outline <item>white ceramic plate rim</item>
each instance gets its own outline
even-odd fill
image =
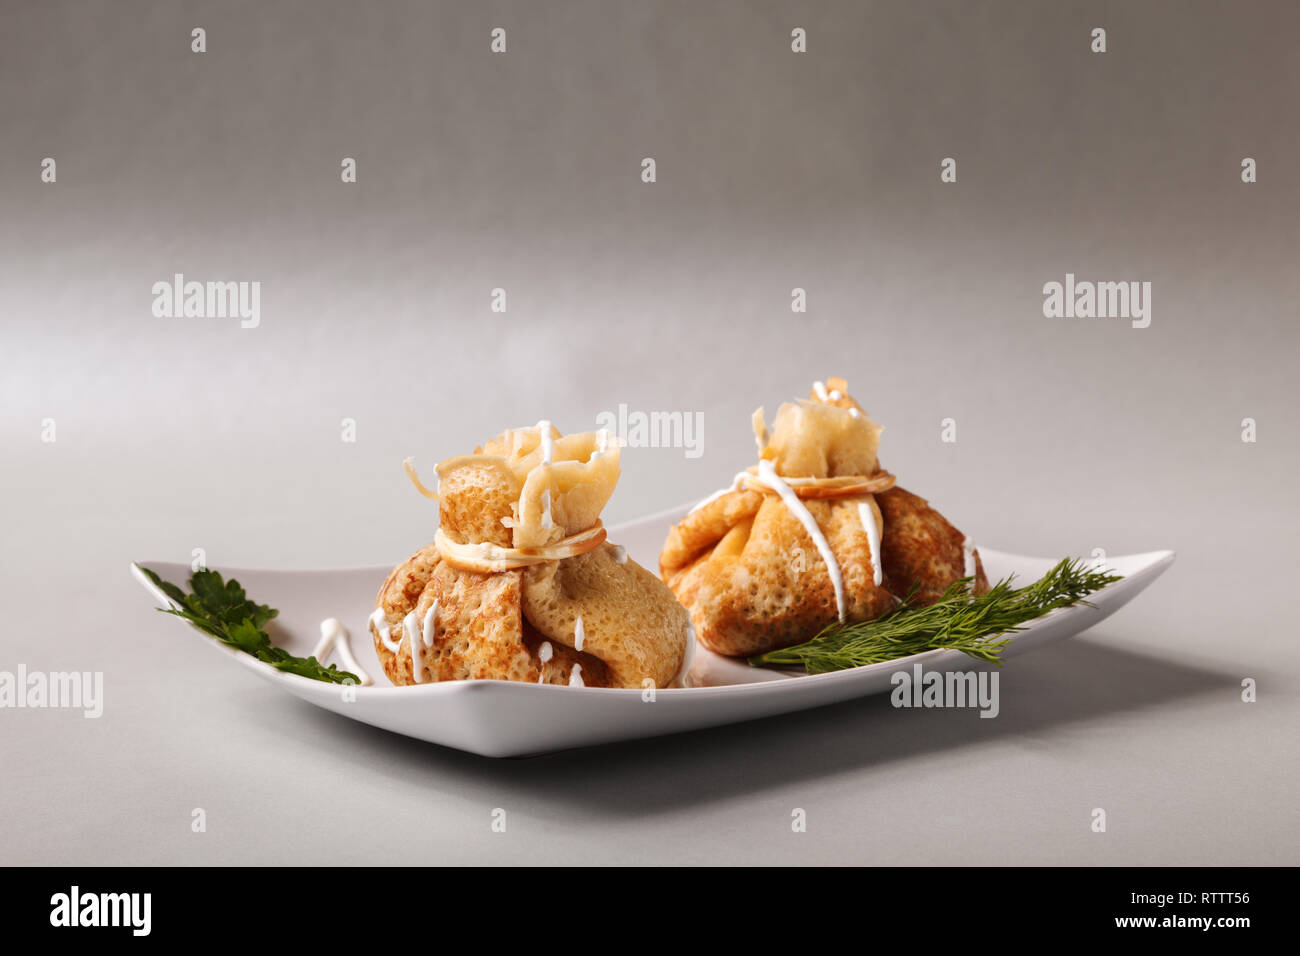
[[[809,688],[811,682],[826,686],[862,680],[864,675],[895,669],[904,664],[931,663],[938,658],[966,658],[960,651],[938,649],[851,669],[811,675],[764,668],[776,678],[749,682],[708,686],[656,688],[657,695],[689,695],[693,698],[776,694]],[[1175,553],[1169,549],[1109,557],[1110,566],[1138,564],[1139,572],[1125,577],[1093,596],[1106,595],[1106,605],[1094,623],[1123,605],[1175,560]],[[284,672],[196,630],[210,645],[266,679],[281,682],[299,697],[316,693],[337,694],[339,685]],[[354,686],[358,698],[434,696],[472,691],[476,686],[502,684],[497,680],[475,679],[404,686]],[[355,566],[315,569],[229,568],[227,577],[263,573],[304,576],[326,573],[373,573],[378,581],[386,577],[392,568],[385,566]],[[640,688],[603,688],[506,682],[522,693],[641,696]],[[140,565],[176,564],[170,561],[132,562],[130,572],[161,607],[174,607],[173,602],[141,571]],[[620,527],[649,524],[682,515],[689,507],[683,506],[636,519]],[[1089,609],[1078,605],[1055,610],[1033,621],[1029,627],[1035,630],[1062,616]],[[1051,566],[1055,561],[979,547],[991,562],[1001,558],[1037,561]],[[1014,651],[1016,634],[1006,652]],[[610,530],[611,536],[617,536],[618,527]],[[750,667],[738,661],[737,666]]]

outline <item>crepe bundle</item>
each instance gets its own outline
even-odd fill
[[[669,686],[678,675],[692,639],[688,614],[656,576],[629,559],[623,549],[608,542],[599,515],[612,494],[620,473],[620,448],[603,432],[563,436],[547,421],[536,426],[506,431],[471,454],[449,459],[438,466],[439,488],[435,494],[422,486],[407,462],[408,472],[421,492],[440,501],[440,524],[434,542],[395,568],[380,590],[371,624],[376,650],[389,680],[398,685],[462,679],[492,679],[605,687]]]
[[[809,399],[781,405],[769,433],[761,407],[753,417],[760,463],[737,475],[733,485],[703,501],[670,531],[660,557],[660,575],[690,612],[699,642],[716,653],[744,657],[807,641],[829,624],[875,619],[909,599],[914,606],[934,603],[949,585],[963,577],[971,578],[977,594],[989,588],[979,555],[961,533],[923,499],[896,486],[894,476],[880,469],[877,453],[882,430],[849,395],[844,379],[815,384]]]

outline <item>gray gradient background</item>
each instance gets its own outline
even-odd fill
[[[0,6],[0,512],[1,668],[104,670],[107,713],[96,722],[62,711],[0,710],[0,863],[311,862],[1297,863],[1296,403],[1299,19],[1294,3],[7,3]],[[883,697],[721,730],[521,761],[493,762],[400,739],[278,696],[156,615],[126,573],[130,558],[183,559],[202,546],[212,567],[393,564],[430,538],[430,516],[397,467],[407,454],[430,462],[541,416],[576,431],[616,406],[704,412],[705,454],[629,449],[610,523],[701,497],[753,457],[747,416],[840,373],[886,428],[884,462],[984,545],[1042,555],[1177,548],[1176,567],[1138,602],[1083,638],[1005,669],[1001,717],[893,711]],[[260,280],[263,325],[152,317],[150,285],[179,271],[191,278]],[[1153,324],[1043,318],[1041,286],[1064,276],[1153,282]],[[341,157],[358,158],[359,184],[339,183]],[[1108,28],[1109,53],[1089,53],[1089,30]],[[508,29],[509,53],[488,53],[493,26]],[[808,289],[809,313],[790,314],[791,287]],[[1239,702],[1241,677],[1259,680],[1259,703]],[[508,289],[508,315],[488,311],[492,287]],[[791,27],[808,29],[809,53],[789,52]],[[1241,157],[1258,159],[1260,182],[1240,183]],[[958,184],[939,183],[942,157],[958,159]],[[511,812],[507,835],[488,830],[495,806]],[[208,53],[188,52],[194,25],[208,29]],[[657,158],[659,182],[639,182],[641,157]],[[42,157],[57,158],[58,184],[40,183]],[[358,442],[340,442],[340,418],[358,420]],[[808,810],[808,833],[789,832],[794,806]],[[959,442],[940,443],[939,422],[956,418]],[[1096,806],[1109,811],[1108,834],[1088,830]],[[208,811],[208,833],[189,832],[194,806]],[[1258,443],[1239,440],[1244,416],[1258,420]],[[44,417],[57,419],[57,443],[39,441]]]

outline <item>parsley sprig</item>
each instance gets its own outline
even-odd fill
[[[278,610],[249,600],[243,588],[235,579],[225,580],[219,572],[208,569],[196,570],[189,578],[190,593],[163,579],[150,569],[137,565],[148,578],[180,607],[158,609],[181,618],[227,645],[249,654],[279,670],[317,680],[342,684],[360,684],[355,674],[338,669],[336,665],[323,666],[314,656],[296,657],[273,645],[263,626],[278,615]]]
[[[1000,664],[1000,654],[1010,642],[1008,635],[1023,630],[1026,623],[1057,608],[1086,603],[1084,597],[1121,578],[1104,572],[1075,559],[1064,559],[1038,581],[1018,589],[1011,587],[1012,577],[1001,581],[982,595],[970,595],[971,579],[966,577],[950,585],[934,605],[915,607],[910,598],[892,612],[873,620],[846,624],[832,623],[809,641],[749,658],[752,665],[803,665],[809,673],[822,673],[892,660],[939,648],[957,649],[981,661]]]

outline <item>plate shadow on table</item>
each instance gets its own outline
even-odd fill
[[[307,722],[302,738],[373,771],[412,785],[461,793],[507,794],[519,790],[552,803],[571,804],[575,813],[624,819],[724,800],[865,768],[885,768],[914,757],[1017,738],[1028,740],[1076,722],[1150,709],[1208,694],[1227,701],[1239,685],[1240,675],[1166,660],[1152,654],[1077,638],[1043,653],[1012,658],[1002,667],[999,716],[981,719],[976,709],[904,709],[891,707],[889,695],[879,694],[829,706],[722,727],[518,759],[485,758],[400,736],[285,698],[279,705],[296,710],[292,720]]]

